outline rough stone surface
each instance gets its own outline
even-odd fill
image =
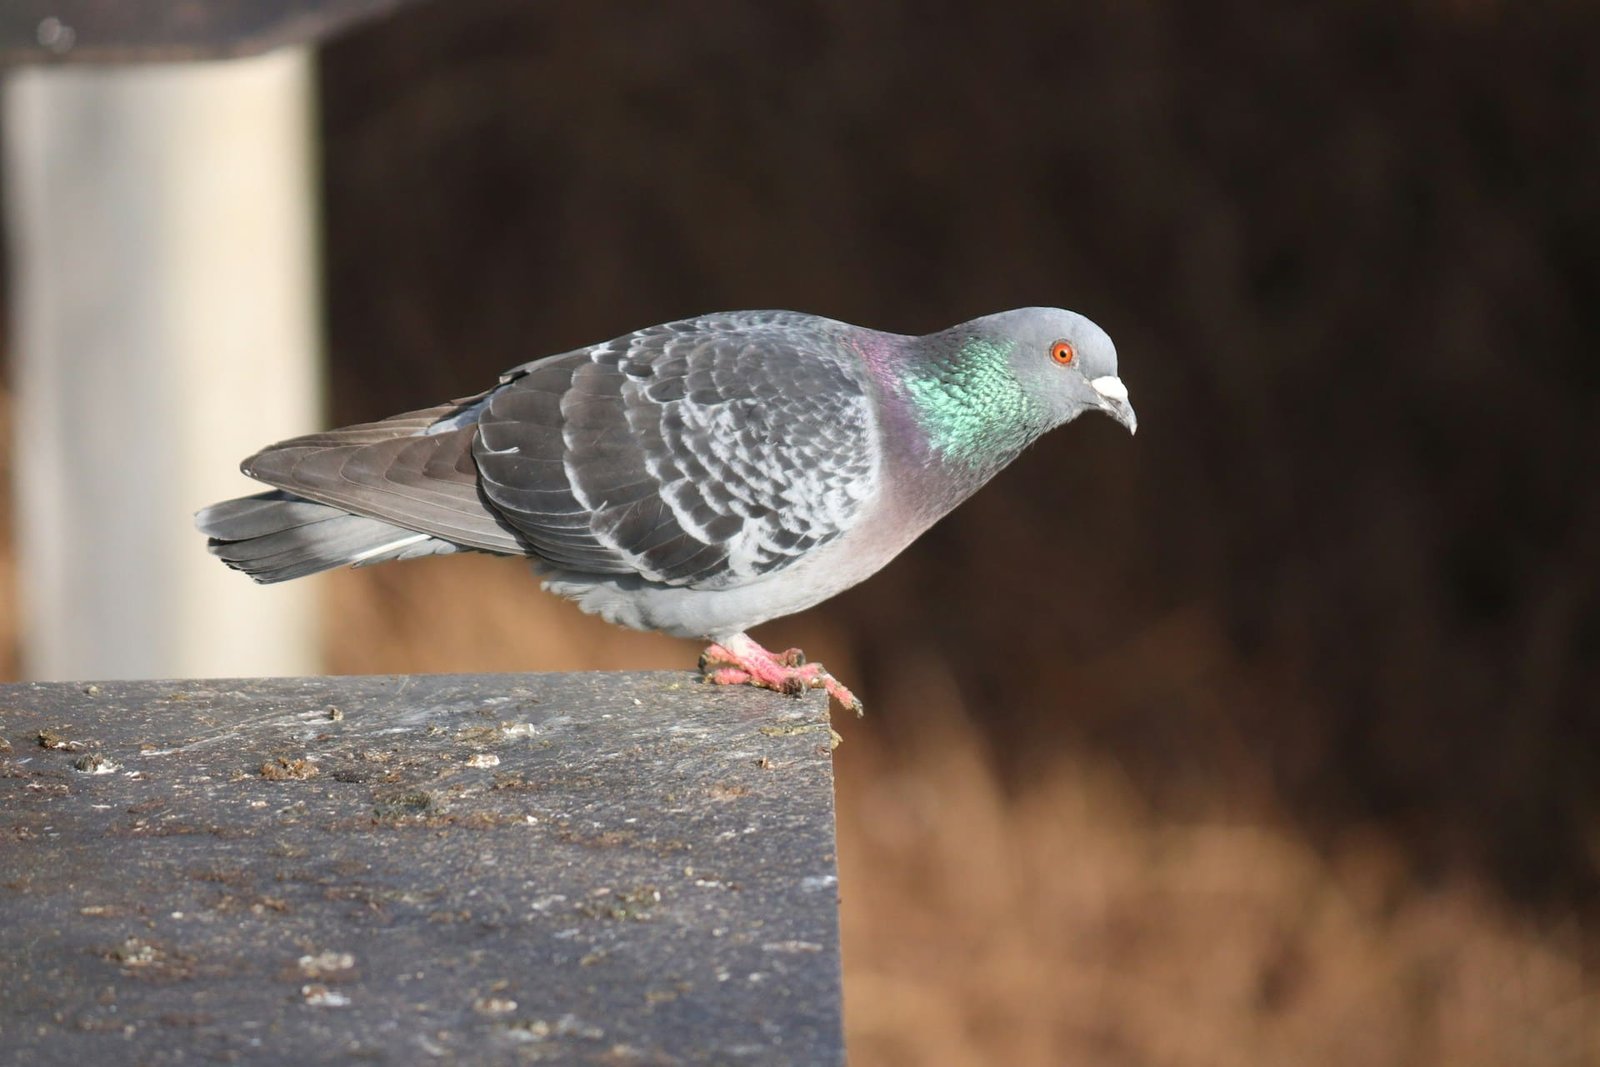
[[[0,686],[0,1060],[31,1063],[354,1062],[841,1063],[842,1049],[830,733],[823,700],[704,686],[685,673],[375,677]]]

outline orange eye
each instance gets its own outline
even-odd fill
[[[1054,361],[1063,366],[1070,365],[1075,357],[1075,351],[1071,343],[1065,340],[1058,340],[1052,344],[1050,351],[1051,356]]]

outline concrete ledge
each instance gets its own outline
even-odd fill
[[[686,673],[628,674],[368,677],[0,686],[0,1036],[16,1062],[533,1062],[826,1064],[843,1062],[830,737],[823,699],[708,688]]]

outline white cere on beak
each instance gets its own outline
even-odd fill
[[[1126,386],[1117,376],[1108,375],[1092,379],[1089,383],[1094,390],[1106,399],[1117,402],[1127,402],[1129,394]]]

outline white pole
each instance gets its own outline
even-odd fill
[[[55,66],[17,69],[4,81],[5,180],[12,310],[15,501],[24,670],[33,679],[304,674],[317,669],[319,645],[311,590],[291,585],[261,589],[209,556],[190,519],[196,508],[253,489],[236,464],[258,446],[316,427],[319,407],[312,64],[309,50],[296,47],[249,60],[126,67]]]

